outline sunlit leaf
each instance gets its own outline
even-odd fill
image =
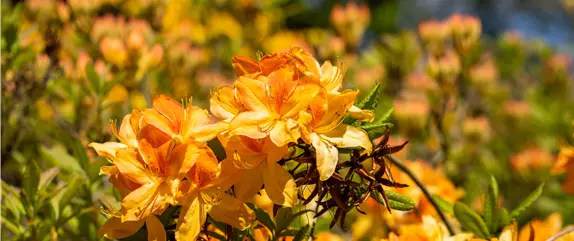
[[[360,128],[366,131],[369,136],[370,139],[372,140],[384,135],[386,133],[386,129],[391,127],[394,125],[391,123],[371,123],[373,124],[369,124],[360,126]]]
[[[489,231],[483,219],[475,212],[467,206],[460,202],[456,202],[453,209],[454,210],[454,214],[457,219],[461,224],[463,228],[474,233],[479,237],[486,238],[490,237]]]
[[[486,193],[485,198],[483,205],[483,217],[486,224],[490,232],[494,233],[498,227],[497,209],[498,201],[498,185],[495,178],[491,175],[491,183]]]
[[[86,174],[80,164],[79,161],[67,153],[66,149],[62,146],[57,145],[50,148],[43,146],[40,147],[40,151],[42,155],[56,166],[61,168],[71,173],[76,173],[81,175],[87,178]]]
[[[444,199],[437,195],[433,195],[432,197],[435,202],[438,206],[441,211],[446,213],[453,214],[453,205]]]

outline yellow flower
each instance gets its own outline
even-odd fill
[[[471,240],[474,234],[468,233],[459,233],[453,236],[450,236],[446,227],[446,226],[430,216],[423,216],[423,221],[421,225],[421,223],[401,226],[399,230],[400,235],[398,236],[393,234],[389,235],[389,241],[433,241],[460,241]]]
[[[166,240],[166,232],[163,225],[157,217],[153,215],[151,215],[142,220],[122,222],[120,218],[114,217],[107,220],[98,232],[98,235],[102,237],[106,237],[107,239],[114,240],[125,238],[130,236],[134,234],[145,224],[147,229],[148,235],[148,240],[158,241],[162,241]]]
[[[243,136],[223,137],[219,138],[226,151],[227,159],[222,162],[226,165],[237,170],[233,172],[234,180],[232,181],[235,186],[234,192],[240,200],[247,201],[254,197],[260,190],[263,184],[265,187],[265,191],[271,200],[278,205],[289,206],[293,206],[297,198],[297,190],[295,182],[289,173],[280,165],[276,163],[286,155],[288,150],[287,146],[277,147],[269,138],[259,139],[253,139]]]
[[[307,118],[311,120],[301,122],[308,122],[306,128],[302,128],[302,138],[306,143],[310,143],[316,150],[317,169],[321,180],[327,180],[335,171],[339,155],[337,147],[363,147],[365,151],[370,153],[372,149],[372,144],[366,132],[359,128],[349,125],[341,124],[345,115],[353,104],[358,92],[348,90],[338,94],[330,94],[328,93],[316,98],[310,106],[311,113],[306,117],[302,114],[302,119]]]

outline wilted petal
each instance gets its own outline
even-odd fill
[[[253,169],[243,170],[242,178],[235,184],[234,188],[235,194],[237,198],[243,201],[247,201],[254,197],[261,188],[263,184],[263,174],[266,170],[263,166],[259,166]]]
[[[372,150],[372,144],[369,138],[367,133],[363,130],[359,128],[348,125],[342,124],[337,127],[329,132],[320,135],[322,139],[326,140],[334,145],[338,147],[363,147],[369,154]]]
[[[136,233],[144,224],[144,220],[122,222],[120,218],[116,217],[112,217],[107,220],[104,224],[98,231],[98,236],[102,237],[106,237],[107,239],[114,240],[125,238],[130,236]]]
[[[265,190],[270,199],[275,203],[279,205],[290,207],[294,205],[297,199],[297,189],[296,184],[291,175],[280,165],[276,163],[272,162],[266,162],[266,168],[263,172],[263,178],[265,186]]]
[[[197,197],[194,197],[187,203],[182,206],[182,209],[176,226],[175,235],[176,240],[195,240],[199,234],[206,220],[207,211],[205,207],[199,201]]]
[[[231,196],[225,193],[221,201],[218,205],[213,206],[209,212],[209,215],[217,221],[225,223],[231,225],[236,228],[242,230],[247,228],[252,225],[255,220],[255,216],[253,211],[248,207],[244,203],[244,202]]]
[[[375,116],[374,112],[370,110],[363,110],[353,105],[353,106],[350,107],[347,112],[349,115],[351,117],[355,119],[369,122],[374,120]]]
[[[166,232],[163,225],[158,218],[154,215],[149,215],[145,220],[148,236],[148,241],[166,241]]]
[[[318,170],[320,176],[320,180],[324,181],[328,179],[334,172],[338,161],[338,152],[337,148],[328,142],[322,139],[315,133],[311,133],[310,136],[311,143],[315,149],[316,153],[317,170]]]

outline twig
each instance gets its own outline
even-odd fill
[[[409,168],[404,165],[402,161],[390,155],[385,156],[395,165],[410,177],[421,190],[426,197],[431,203],[437,212],[447,228],[451,236],[455,234],[451,225],[448,221],[445,215],[440,209],[438,205],[432,197],[430,193],[419,179],[415,176],[413,172],[411,172]]]

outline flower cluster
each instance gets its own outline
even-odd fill
[[[366,132],[358,127],[342,124],[343,118],[348,115],[361,120],[373,120],[372,111],[362,110],[353,105],[359,91],[341,90],[344,67],[334,66],[327,62],[320,66],[312,55],[296,47],[286,53],[276,53],[265,55],[258,61],[242,57],[235,57],[232,63],[238,78],[233,86],[225,86],[212,91],[211,112],[221,120],[213,123],[208,112],[191,104],[191,99],[183,105],[162,94],[153,100],[153,109],[135,110],[124,118],[118,131],[113,123],[112,130],[120,142],[92,143],[91,145],[99,155],[108,159],[114,165],[102,167],[100,174],[110,175],[110,182],[121,192],[121,210],[106,210],[111,217],[100,231],[101,235],[111,239],[131,236],[145,223],[150,237],[164,239],[165,231],[161,223],[155,215],[159,215],[170,206],[182,206],[175,232],[176,240],[188,240],[197,237],[208,213],[215,219],[241,229],[249,227],[254,219],[253,212],[243,203],[254,197],[264,184],[265,191],[275,204],[292,207],[297,200],[297,186],[291,175],[277,162],[287,156],[289,145],[301,142],[312,145],[316,152],[316,166],[322,180],[328,179],[335,171],[338,161],[338,147],[362,147],[366,153],[371,153],[372,145]],[[220,163],[206,142],[217,137],[225,149],[227,158]],[[225,193],[234,184],[233,196]]]

